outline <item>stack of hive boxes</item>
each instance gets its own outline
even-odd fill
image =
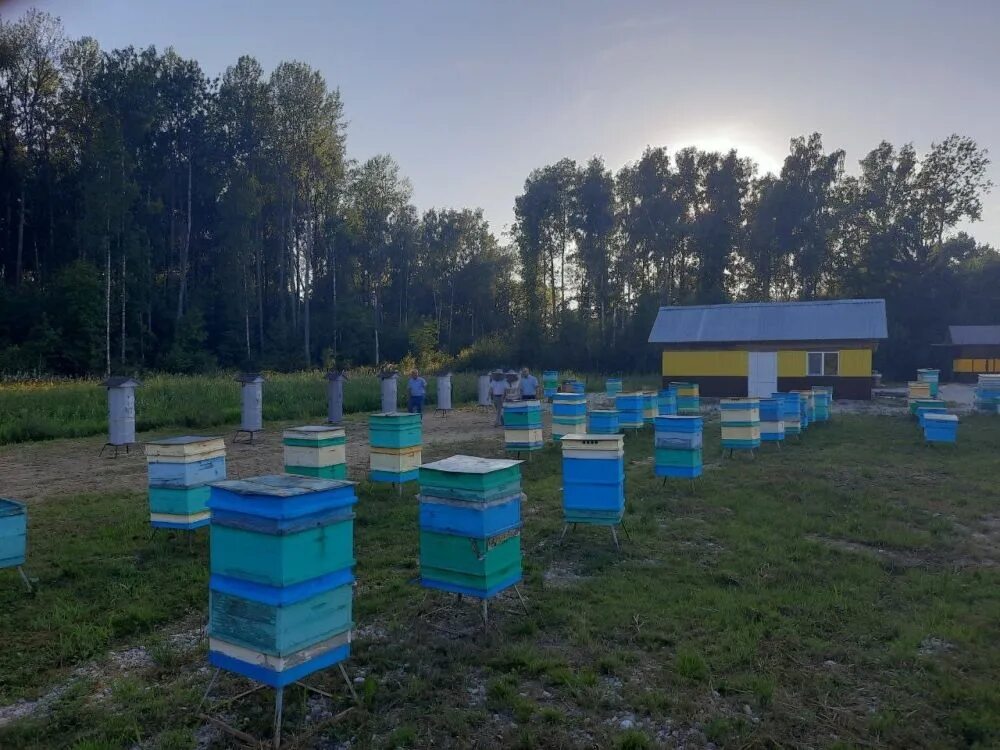
[[[370,466],[369,479],[374,482],[385,482],[399,484],[417,479],[419,466],[422,462],[422,429],[420,415],[394,412],[369,415],[370,439]]]
[[[657,416],[669,416],[677,414],[677,410],[676,389],[669,387],[660,391],[657,396],[657,408],[658,412]]]
[[[720,410],[722,437],[721,442],[723,450],[753,450],[760,447],[761,439],[761,424],[759,398],[732,398],[720,400]]]
[[[698,415],[700,411],[700,404],[699,387],[697,383],[677,382],[673,382],[669,384],[676,391],[677,415],[693,416]]]
[[[925,440],[930,443],[942,442],[947,443],[957,443],[957,430],[959,419],[956,415],[944,413],[927,413],[923,419],[923,427]]]
[[[917,381],[927,383],[929,387],[929,396],[936,399],[938,395],[940,370],[935,369],[925,369],[917,369]]]
[[[208,503],[211,493],[210,483],[226,479],[225,443],[222,437],[181,436],[148,442],[145,447],[148,471],[150,520],[153,528],[181,529],[195,529],[209,524],[210,514]]]
[[[26,554],[27,515],[25,505],[15,500],[0,497],[0,569],[10,567],[20,567],[25,563]]]
[[[585,394],[585,384],[581,381],[576,380],[572,381],[569,381],[569,392],[574,394],[581,395]]]
[[[337,664],[349,656],[352,626],[353,554],[353,505],[357,502],[353,483],[276,474],[213,484],[211,500],[211,561],[209,627],[210,663],[276,688],[287,686],[318,670]]]
[[[656,418],[654,438],[654,474],[660,477],[693,478],[700,476],[702,471],[703,422],[701,416],[663,416]]]
[[[552,440],[559,441],[563,435],[584,431],[586,420],[586,396],[573,393],[557,393],[553,395],[552,410]]]
[[[505,402],[503,406],[503,414],[505,449],[510,452],[519,452],[541,450],[543,446],[542,418],[540,401],[535,400]]]
[[[782,419],[786,436],[800,436],[802,431],[802,409],[798,393],[773,393],[772,397],[779,400],[781,404]]]
[[[543,372],[543,394],[545,398],[551,399],[558,390],[558,371],[548,370]]]
[[[929,383],[918,381],[910,381],[908,384],[908,403],[911,414],[915,414],[915,409],[914,402],[918,400],[927,400],[931,398],[930,387]]]
[[[815,406],[811,391],[792,391],[791,393],[798,396],[800,409],[800,420],[801,430],[803,433],[814,420],[815,410]]]
[[[785,437],[784,412],[784,403],[783,399],[773,397],[759,399],[760,429],[760,438],[762,442],[782,442]]]
[[[616,396],[616,406],[618,413],[618,424],[620,429],[638,429],[642,427],[644,422],[644,395],[640,392],[634,393],[622,393]]]
[[[977,386],[975,393],[975,407],[977,411],[995,414],[1000,412],[1000,375],[979,374]]]
[[[423,586],[487,600],[519,582],[522,574],[520,537],[522,492],[519,461],[489,459],[459,455],[420,466],[420,578]]]
[[[656,391],[643,391],[643,418],[644,424],[653,425],[655,418],[658,414],[658,397]]]
[[[818,423],[830,421],[832,398],[832,388],[828,386],[813,386],[811,390],[814,405],[815,421]]]
[[[621,378],[608,378],[606,381],[606,396],[613,398],[622,392],[622,388],[623,386]]]
[[[604,409],[602,410],[591,410],[587,416],[587,427],[586,432],[589,434],[597,434],[602,435],[607,434],[614,435],[620,433],[619,424],[619,415],[617,410],[613,409]]]
[[[624,483],[624,438],[620,435],[604,435],[574,434],[565,436],[562,441],[563,461],[563,510],[566,523],[580,523],[600,525],[616,525],[621,522],[625,506]]]
[[[947,413],[947,404],[943,400],[931,399],[919,399],[914,402],[915,406],[915,414],[921,428],[925,427],[925,422],[927,414],[942,414]]]
[[[326,425],[309,425],[286,429],[283,433],[284,469],[285,473],[324,479],[345,479],[347,475],[346,456],[346,436],[343,428]]]

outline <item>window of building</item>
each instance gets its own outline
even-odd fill
[[[808,352],[808,359],[807,374],[810,376],[839,376],[839,352]]]

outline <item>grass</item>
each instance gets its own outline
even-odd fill
[[[356,540],[358,586],[354,602],[358,635],[347,670],[361,679],[362,706],[320,734],[330,744],[350,740],[353,747],[650,747],[713,742],[724,747],[997,747],[1000,743],[1000,529],[994,480],[1000,470],[1000,420],[974,415],[963,420],[958,447],[923,447],[916,424],[903,417],[845,416],[808,430],[800,444],[764,448],[757,458],[719,459],[718,422],[706,426],[706,473],[697,484],[660,482],[651,476],[649,432],[626,440],[628,520],[633,539],[617,554],[605,529],[581,529],[556,546],[561,522],[559,453],[551,446],[524,465],[524,584],[531,615],[518,614],[513,602],[495,604],[496,633],[454,638],[425,622],[456,629],[476,624],[472,604],[420,617],[450,600],[414,585],[417,569],[416,503],[388,488],[360,484]],[[41,578],[38,596],[25,597],[12,571],[0,571],[0,705],[62,687],[47,713],[0,727],[2,748],[193,748],[203,725],[193,711],[209,677],[204,650],[170,651],[171,635],[205,620],[207,536],[201,531],[191,552],[181,539],[149,538],[142,493],[44,500],[31,505],[30,573]],[[267,693],[244,700],[226,715],[250,733],[267,734],[269,710]],[[295,688],[286,700],[290,732],[318,705]],[[151,658],[126,669],[103,654],[142,645]],[[335,670],[310,679],[338,696],[334,709],[347,707]],[[450,446],[451,452],[496,454],[496,443]],[[227,677],[219,693],[234,695],[244,684]]]
[[[107,431],[107,396],[99,380],[35,381],[0,384],[0,444],[95,435]],[[204,428],[237,423],[240,416],[239,388],[232,373],[215,375],[152,375],[141,378],[144,385],[136,390],[136,427],[140,431],[171,427]],[[266,421],[291,420],[324,417],[327,413],[326,381],[318,370],[294,373],[267,373],[263,401],[263,416]],[[344,409],[347,413],[376,411],[381,405],[379,380],[369,370],[351,373],[344,389]],[[477,396],[477,374],[456,372],[452,379],[453,404],[474,403]],[[625,378],[632,388],[657,388],[660,378],[652,374]],[[405,379],[401,376],[397,389],[399,407],[406,406]],[[436,378],[428,376],[428,404],[434,404],[436,397]],[[583,376],[591,388],[603,389],[604,376]]]

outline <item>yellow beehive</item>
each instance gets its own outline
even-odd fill
[[[406,448],[395,449],[387,448],[370,448],[370,470],[375,471],[381,471],[399,473],[407,472],[416,470],[422,464],[422,451],[420,446]]]

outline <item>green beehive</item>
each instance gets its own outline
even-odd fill
[[[487,598],[519,581],[521,577],[521,560],[520,531],[516,529],[492,538],[484,540],[427,531],[420,531],[420,566],[422,579],[433,582],[437,588],[449,588],[458,593],[474,593],[482,598]]]

